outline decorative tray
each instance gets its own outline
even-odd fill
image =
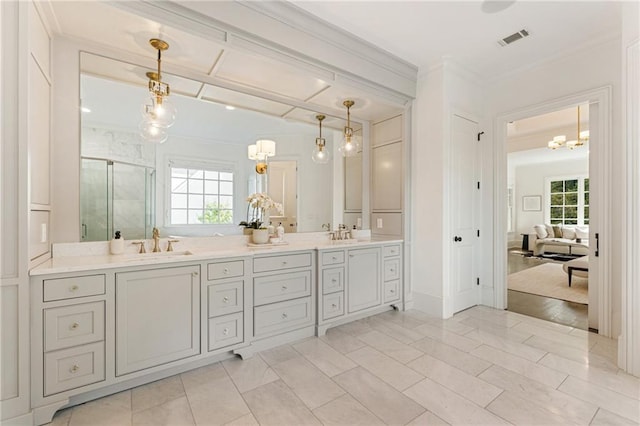
[[[249,247],[256,248],[271,248],[277,246],[287,245],[290,244],[286,241],[281,241],[283,242],[271,242],[262,244],[250,243],[252,242],[247,243],[248,248]]]

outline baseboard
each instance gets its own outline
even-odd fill
[[[419,310],[424,312],[428,314],[439,318],[443,318],[444,313],[443,306],[443,299],[440,297],[413,291],[413,309]]]

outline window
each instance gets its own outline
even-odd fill
[[[570,178],[556,178],[548,179],[548,212],[547,216],[551,224],[582,225],[589,224],[589,178],[585,177],[574,177]]]
[[[170,225],[215,224],[231,224],[233,220],[233,172],[211,170],[204,168],[186,168],[170,167],[171,192],[170,197]]]

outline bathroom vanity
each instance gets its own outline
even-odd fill
[[[245,236],[181,239],[179,252],[108,255],[108,243],[77,243],[54,246],[54,258],[31,270],[32,360],[32,404],[37,425],[48,422],[58,409],[175,374],[235,355],[247,358],[257,351],[310,336],[324,334],[328,328],[394,308],[402,308],[402,240],[330,241],[320,232],[317,238],[290,236],[289,244],[261,248],[247,247]]]

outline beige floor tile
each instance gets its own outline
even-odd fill
[[[489,321],[477,318],[471,317],[460,321],[463,323],[474,327],[474,330],[477,330],[492,334],[497,337],[506,339],[513,342],[517,342],[522,343],[533,335],[532,334],[523,332],[498,324],[493,323]]]
[[[327,330],[326,334],[320,337],[320,339],[342,354],[348,353],[366,346],[366,344],[353,336],[342,331],[338,328],[334,328]]]
[[[144,410],[178,398],[185,395],[183,385],[180,376],[176,375],[131,389],[131,406],[133,412]]]
[[[428,321],[436,317],[434,317],[417,310],[399,311],[392,310],[378,315],[375,317],[386,322],[388,321],[401,326],[407,329],[413,329],[428,322]]]
[[[620,374],[609,370],[604,370],[558,356],[554,354],[547,354],[539,363],[546,366],[608,389],[620,393],[640,401],[640,379],[624,373]]]
[[[250,413],[249,409],[230,378],[225,374],[224,376],[198,386],[190,386],[186,388],[187,398],[196,424],[201,425],[222,425]]]
[[[254,414],[248,414],[246,415],[241,417],[233,421],[226,424],[225,426],[259,426],[259,424],[253,415]]]
[[[552,322],[547,320],[513,312],[508,312],[508,314],[520,319],[522,323],[527,324],[535,325],[535,326],[543,328],[561,333],[571,333],[575,328],[569,325],[557,323]]]
[[[443,329],[439,326],[429,324],[425,324],[416,328],[415,330],[425,335],[425,336],[457,348],[465,352],[469,352],[475,348],[481,345],[481,342],[463,336]]]
[[[489,362],[469,354],[451,346],[429,338],[426,338],[414,343],[412,346],[435,358],[442,360],[455,367],[475,376],[493,365]]]
[[[336,329],[347,334],[354,336],[361,334],[366,333],[372,330],[371,325],[366,321],[362,320],[359,320],[341,325],[335,328]]]
[[[530,404],[536,405],[554,414],[566,418],[568,422],[572,422],[582,424],[588,424],[597,410],[596,406],[533,380],[505,369],[498,366],[493,366],[478,376],[484,380],[506,390],[512,395],[516,396],[525,400]]]
[[[406,424],[424,412],[424,408],[383,381],[361,367],[358,367],[339,375],[333,379],[352,396],[384,422],[387,424]]]
[[[517,356],[513,355],[486,345],[484,345],[470,352],[472,355],[476,356],[492,363],[503,367],[514,372],[538,381],[555,389],[566,379],[567,375],[558,371]]]
[[[513,341],[508,338],[498,336],[484,330],[475,330],[465,335],[468,337],[472,338],[485,344],[504,351],[524,358],[534,362],[538,361],[548,352],[516,341]]]
[[[261,425],[318,425],[322,424],[318,420],[297,396],[280,380],[262,386],[248,392],[243,395],[253,414]]]
[[[287,361],[293,358],[302,356],[289,345],[284,345],[260,352],[259,354],[268,365],[272,366],[281,362]]]
[[[394,338],[403,343],[408,344],[412,343],[421,339],[425,336],[417,332],[410,328],[408,328],[401,323],[393,322],[381,316],[377,316],[369,323],[373,329],[386,334]],[[424,322],[417,322],[418,325],[422,325]]]
[[[611,360],[590,352],[586,347],[579,349],[575,347],[566,345],[536,336],[534,336],[523,343],[525,344],[574,361],[603,369],[609,370],[613,372],[617,372],[618,368],[615,362]]]
[[[425,377],[410,368],[371,347],[365,347],[346,355],[352,360],[396,389],[401,391],[418,382]]]
[[[513,327],[513,329],[527,333],[530,333],[536,336],[567,346],[574,347],[580,349],[589,349],[596,342],[590,343],[582,337],[571,335],[568,332],[574,328],[568,327],[569,331],[564,331],[566,330],[559,331],[537,324],[527,322],[523,322]]]
[[[429,379],[426,379],[406,390],[404,394],[408,396],[447,422],[453,424],[481,424],[485,425],[508,424],[507,422],[445,387]]]
[[[125,391],[79,405],[73,408],[69,422],[69,426],[102,425],[127,425],[131,424],[131,412],[132,395],[131,391]]]
[[[471,331],[475,328],[466,324],[461,321],[453,321],[449,319],[433,318],[426,323],[434,326],[439,327],[450,332],[455,333],[460,335],[464,335]]]
[[[316,408],[344,394],[344,390],[335,383],[306,359],[302,357],[298,357],[277,364],[273,367],[275,371],[280,377],[310,409]]]
[[[428,355],[425,355],[407,365],[431,380],[444,386],[466,398],[480,406],[484,407],[499,395],[504,390],[489,383],[454,367],[445,362],[432,357]]]
[[[555,425],[580,424],[578,423],[570,423],[565,418],[550,412],[539,406],[533,404],[529,404],[527,400],[516,395],[506,390],[492,402],[487,408],[491,412],[515,425]]]
[[[619,416],[604,409],[600,408],[594,417],[594,418],[590,424],[590,426],[617,426],[632,425],[637,426],[638,423],[632,421],[623,417]]]
[[[596,341],[594,345],[590,348],[590,353],[604,358],[614,363],[617,361],[617,346],[612,346],[609,344],[604,343],[600,341]]]
[[[180,375],[185,391],[205,384],[209,384],[228,377],[228,375],[221,363],[217,363],[191,370],[181,374]]]
[[[406,425],[409,426],[445,426],[450,424],[448,423],[433,413],[429,411],[427,411]]]
[[[173,400],[152,407],[145,410],[134,412],[133,415],[132,425],[136,426],[140,425],[157,426],[180,426],[195,425],[195,424],[187,398],[183,396]]]
[[[497,312],[497,310],[491,308],[483,309],[485,307],[474,307],[474,308],[464,311],[468,318],[474,318],[490,322],[496,325],[510,328],[522,322],[524,316],[504,311],[502,312]]]
[[[343,426],[347,425],[354,426],[358,425],[367,426],[384,425],[384,423],[350,395],[346,394],[312,411],[316,417],[321,421],[323,425],[330,426]]]
[[[302,355],[328,376],[331,377],[353,368],[357,365],[354,362],[331,347],[319,339],[315,338],[306,340],[293,346],[295,350],[302,354]]]
[[[380,331],[375,330],[359,336],[358,339],[364,342],[370,346],[404,364],[417,358],[423,355],[423,352],[413,347],[407,345],[399,341],[392,337],[380,332]]]
[[[68,408],[66,409],[60,410],[56,412],[51,422],[46,424],[49,426],[67,426],[70,420],[73,408]]]
[[[558,389],[559,390],[575,397],[591,403],[640,424],[640,405],[637,399],[630,398],[619,393],[609,390],[597,385],[569,376]]]
[[[223,366],[233,381],[240,392],[243,393],[256,388],[262,385],[278,380],[279,378],[276,374],[265,362],[260,356],[255,356],[246,360],[238,358],[234,358],[223,362]]]

